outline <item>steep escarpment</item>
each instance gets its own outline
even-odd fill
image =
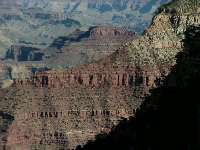
[[[69,36],[67,37],[61,37],[55,40],[48,48],[44,50],[44,62],[48,67],[53,68],[69,68],[80,65],[85,64],[91,63],[99,60],[111,54],[124,43],[133,39],[137,37],[135,33],[124,28],[113,27],[103,26],[99,26],[97,27],[92,27],[87,31],[80,31],[78,30]]]
[[[86,0],[82,1],[78,0],[69,0],[65,1],[61,0],[56,1],[50,0],[18,0],[14,1],[10,0],[1,0],[0,5],[0,56],[2,59],[5,55],[7,49],[12,45],[16,45],[27,44],[28,47],[46,48],[52,41],[58,37],[62,36],[66,36],[73,32],[77,29],[85,30],[92,26],[107,25],[122,27],[126,27],[134,31],[138,32],[142,32],[149,24],[153,15],[152,14],[155,9],[162,4],[171,1],[169,0],[148,0],[144,1],[136,0],[110,0],[96,1]]]
[[[192,26],[187,28],[183,42],[184,44],[184,48],[182,52],[178,53],[177,58],[177,63],[169,75],[165,78],[163,86],[151,90],[151,96],[146,97],[140,108],[136,111],[136,115],[129,120],[124,119],[123,121],[108,134],[101,134],[96,136],[96,140],[88,142],[85,146],[82,147],[79,145],[76,150],[99,150],[103,149],[130,150],[128,149],[147,150],[149,149],[156,150],[160,149],[165,150],[172,150],[183,149],[187,150],[192,149],[196,150],[200,148],[199,139],[199,108],[200,104],[198,100],[199,96],[198,87],[200,83],[199,77],[200,73],[199,53],[200,43],[199,45],[200,37],[200,26]]]
[[[199,25],[200,21],[199,19],[200,17],[198,9],[193,9],[193,12],[182,13],[178,13],[178,7],[177,9],[177,13],[175,7],[173,12],[169,11],[165,11],[165,9],[155,16],[150,27],[144,32],[144,35],[131,42],[126,43],[123,47],[127,50],[125,52],[119,50],[112,59],[116,59],[116,62],[121,63],[124,61],[119,59],[121,55],[128,55],[129,62],[133,65],[138,66],[154,66],[171,65],[175,64],[175,57],[178,52],[182,50],[182,39],[184,39],[184,32],[186,28],[192,25]],[[195,7],[192,5],[197,4],[194,6],[199,8],[199,4],[195,3],[191,3],[191,7]],[[176,0],[175,3],[179,3]],[[173,2],[172,4],[176,6]],[[190,5],[187,6],[190,7]]]
[[[52,150],[61,148],[68,149],[76,147],[76,145],[83,144],[89,140],[94,139],[95,135],[102,132],[109,132],[112,127],[118,124],[119,121],[123,118],[127,118],[130,116],[134,116],[135,111],[139,106],[150,88],[160,84],[159,81],[154,83],[155,78],[162,76],[159,68],[149,68],[132,66],[125,61],[123,65],[115,64],[105,60],[92,64],[76,67],[72,69],[64,71],[51,71],[39,72],[27,79],[22,79],[16,78],[13,85],[9,89],[5,89],[9,92],[2,96],[1,105],[1,110],[6,113],[12,113],[15,118],[7,131],[8,132],[6,147],[9,148],[17,147],[27,149],[37,148],[52,149]],[[122,59],[126,60],[127,56]]]
[[[118,126],[114,128],[110,134],[101,134],[97,136],[95,141],[91,141],[83,147],[79,146],[78,145],[77,150],[82,149],[126,149],[151,149],[155,150],[160,149],[166,150],[171,149],[199,149],[199,113],[199,103],[196,97],[199,97],[197,89],[199,82],[199,24],[200,26],[199,17],[199,12],[194,9],[194,12],[180,15],[180,21],[185,23],[179,24],[175,29],[173,23],[175,17],[165,13],[161,15],[162,19],[165,19],[169,21],[169,25],[172,23],[172,26],[165,26],[167,24],[162,24],[168,33],[168,37],[177,36],[178,41],[168,40],[165,42],[161,40],[159,44],[160,50],[158,59],[154,59],[147,55],[148,60],[154,60],[152,61],[158,60],[158,65],[163,65],[163,59],[166,64],[171,65],[176,64],[164,81],[164,86],[151,90],[151,96],[146,97],[144,102],[136,112],[135,116],[129,120],[124,119]],[[158,28],[153,28],[160,25],[156,23],[150,27],[146,34],[152,33],[152,28],[156,31],[153,35],[161,35]],[[148,64],[141,58],[137,61],[136,65],[152,65],[152,64]],[[135,52],[135,45],[134,49],[129,49],[129,53]],[[168,52],[163,58],[163,49]],[[173,27],[175,30],[169,34],[169,32]],[[145,52],[151,53],[151,51],[146,50]],[[182,29],[177,32],[177,28]],[[132,42],[129,46],[134,46]],[[131,57],[137,60],[137,57]],[[179,46],[179,42],[181,42],[181,46]],[[175,46],[172,50],[171,46]],[[159,15],[154,21],[159,18]],[[173,51],[173,49],[177,51]]]
[[[9,49],[8,50],[5,57],[7,57],[4,59],[12,59],[17,62],[18,61],[41,61],[44,54],[41,50],[36,48],[30,47],[23,45],[14,45]]]
[[[7,89],[9,92],[2,96],[0,109],[6,113],[12,113],[15,119],[9,127],[6,146],[11,149],[17,147],[23,149],[57,149],[61,148],[66,149],[74,148],[77,145],[81,145],[94,138],[96,134],[103,132],[109,132],[111,128],[117,124],[123,118],[127,118],[135,115],[135,109],[139,108],[145,96],[149,94],[149,89],[162,85],[162,80],[171,70],[176,63],[176,56],[178,52],[182,51],[182,40],[184,37],[184,32],[188,26],[199,24],[199,12],[194,10],[194,12],[180,14],[162,11],[158,15],[154,17],[152,24],[143,36],[125,44],[114,53],[94,63],[73,68],[68,70],[54,71],[47,71],[37,72],[29,78],[15,80],[13,86]]]
[[[4,59],[19,63],[24,62],[30,62],[45,63],[46,67],[53,68],[70,68],[79,65],[93,62],[111,54],[119,47],[124,43],[133,39],[136,38],[136,33],[135,33],[124,28],[113,27],[103,26],[96,27],[92,27],[87,31],[83,31],[77,30],[68,36],[62,36],[55,39],[47,48],[43,49],[38,48],[30,46],[27,44],[12,45],[7,51]]]
[[[97,27],[91,27],[89,30],[85,31],[76,30],[76,31],[68,36],[64,36],[56,39],[50,44],[48,48],[42,49],[35,47],[30,46],[27,44],[12,45],[7,51],[6,56],[4,60],[4,65],[8,67],[10,72],[10,79],[25,78],[31,74],[38,70],[42,70],[63,68],[71,68],[80,65],[91,63],[111,54],[119,47],[124,43],[133,39],[137,37],[135,33],[124,28],[101,26]]]
[[[145,95],[148,94],[148,89],[152,87],[156,86],[154,82],[155,78],[162,75],[158,68],[153,70],[155,68],[139,68],[132,66],[125,62],[121,65],[117,65],[108,61],[106,59],[92,64],[76,67],[65,71],[59,70],[53,71],[39,72],[27,79],[20,79],[16,78],[13,85],[10,89],[10,91],[21,93],[14,96],[17,103],[15,109],[16,116],[18,114],[21,121],[17,119],[10,132],[8,147],[17,144],[20,148],[23,144],[32,145],[37,145],[41,147],[40,143],[45,145],[49,142],[52,144],[47,148],[54,149],[58,146],[66,149],[73,148],[81,143],[85,143],[86,141],[94,138],[97,133],[104,132],[109,132],[111,128],[117,124],[122,118],[126,118],[134,115],[135,109],[138,108]],[[36,138],[48,134],[53,134],[57,132],[60,132],[65,135],[63,140],[62,136],[58,142],[54,136],[51,140],[48,136],[44,140],[41,138]],[[24,136],[27,130],[31,130],[34,135],[30,134],[26,134],[29,138],[25,140]],[[36,129],[28,125],[33,121],[37,124],[38,128]],[[23,123],[25,127],[19,131],[20,127],[16,127],[17,124],[21,124]],[[2,105],[2,109],[6,111],[7,107],[4,99],[5,106]],[[19,141],[17,135],[20,135],[22,140]],[[122,59],[126,60],[127,56]],[[16,141],[13,144],[12,141]],[[56,117],[53,115],[57,114]]]
[[[127,29],[125,28],[110,27],[106,27],[107,26],[103,27],[97,27],[91,28],[90,33],[90,38],[93,39],[102,40],[106,40],[111,39],[109,40],[119,39],[126,39],[133,38],[135,35],[136,34],[131,31],[127,31]],[[127,40],[123,40],[125,41]]]

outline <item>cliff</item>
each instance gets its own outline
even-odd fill
[[[148,26],[150,22],[152,17],[152,13],[155,9],[161,5],[170,1],[171,0],[147,0],[143,1],[137,0],[105,0],[101,1],[87,0],[82,1],[78,0],[69,0],[65,1],[61,0],[56,1],[50,0],[1,0],[0,5],[1,10],[0,11],[0,56],[2,59],[5,55],[7,49],[12,45],[24,44],[28,43],[28,46],[33,47],[46,48],[52,41],[58,37],[68,35],[77,29],[87,29],[92,26],[97,26],[101,25],[108,26],[108,25],[122,27],[124,26],[132,30],[137,32],[141,32]]]
[[[71,34],[71,35],[64,37],[60,37],[55,40],[54,41],[49,47],[44,50],[44,61],[43,61],[46,65],[47,66],[51,68],[71,68],[79,65],[88,64],[99,60],[111,54],[118,48],[123,44],[136,38],[137,37],[136,33],[135,33],[124,28],[115,27],[101,26],[95,26],[97,27],[92,27],[87,31],[82,31],[78,30]]]
[[[134,32],[130,31],[129,32],[126,28],[108,27],[104,26],[106,27],[95,27],[90,30],[90,38],[93,39],[102,40],[106,40],[121,39],[121,40],[124,39],[129,40],[127,39],[133,38],[137,35]]]
[[[176,63],[176,55],[183,50],[182,40],[184,39],[184,32],[190,25],[199,25],[200,15],[194,8],[194,12],[184,13],[174,13],[162,11],[154,17],[152,24],[146,31],[144,35],[130,42],[125,44],[112,54],[94,63],[73,68],[69,70],[38,72],[26,80],[16,79],[12,87],[8,88],[2,97],[0,107],[2,111],[9,114],[15,118],[7,130],[7,140],[6,147],[11,149],[17,146],[19,149],[32,149],[37,148],[42,149],[69,149],[73,148],[77,145],[81,145],[94,138],[96,134],[103,132],[109,132],[113,126],[117,125],[122,118],[128,118],[135,115],[135,110],[139,108],[145,96],[149,94],[149,89],[154,88],[163,84],[163,78],[167,76],[173,68]],[[171,84],[174,84],[172,80]]]
[[[17,61],[21,62],[19,61],[41,61],[43,58],[44,53],[39,49],[31,47],[30,47],[23,45],[12,45],[9,50],[8,50],[6,54],[5,59],[12,59],[17,62]]]
[[[150,149],[155,150],[172,150],[183,149],[187,150],[192,149],[196,150],[200,148],[199,115],[199,108],[200,108],[198,87],[200,83],[199,77],[200,75],[200,66],[199,59],[200,54],[199,50],[200,46],[200,26],[192,26],[187,28],[183,42],[184,47],[182,51],[177,54],[177,63],[174,68],[166,78],[165,78],[163,86],[151,90],[151,95],[146,97],[145,100],[136,112],[135,116],[130,118],[130,120],[125,119],[118,124],[109,134],[101,134],[97,135],[94,141],[90,141],[84,146],[77,146],[76,150],[101,150],[103,149],[108,150],[112,149],[119,150],[141,149],[146,150]]]

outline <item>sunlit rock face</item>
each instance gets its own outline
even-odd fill
[[[45,149],[67,149],[76,147],[76,145],[81,145],[94,138],[96,134],[103,132],[109,132],[112,127],[116,125],[121,118],[127,118],[134,115],[134,110],[139,107],[145,96],[149,94],[149,89],[153,88],[162,84],[162,79],[168,74],[175,64],[176,60],[176,56],[178,52],[182,51],[182,41],[185,28],[191,25],[198,24],[199,14],[196,10],[195,4],[193,11],[188,13],[181,7],[181,12],[171,13],[167,7],[154,17],[152,24],[146,31],[144,35],[130,42],[125,44],[112,54],[94,63],[76,67],[66,70],[47,71],[37,72],[28,78],[15,80],[10,88],[1,95],[1,111],[8,112],[16,119],[9,124],[7,139],[5,146],[13,150],[16,146],[20,149],[35,149],[42,146]],[[104,31],[95,30],[92,33],[94,39],[100,35],[104,35]],[[176,18],[181,19],[177,22]],[[195,20],[193,16],[195,12]],[[58,132],[61,136],[57,136]],[[49,141],[52,144],[48,145]]]
[[[199,25],[200,16],[199,7],[196,0],[190,1],[184,0],[179,0],[160,9],[154,18],[150,27],[145,31],[144,35],[124,44],[114,52],[102,58],[94,63],[78,66],[70,69],[62,70],[39,71],[33,74],[28,71],[24,74],[24,70],[18,66],[13,66],[9,74],[13,79],[11,86],[0,90],[0,110],[4,113],[0,113],[1,124],[0,125],[4,130],[0,137],[2,141],[3,148],[10,150],[18,148],[26,150],[41,149],[55,150],[75,148],[78,145],[82,145],[88,141],[94,139],[95,135],[104,132],[108,132],[119,122],[121,118],[127,118],[135,115],[135,109],[139,108],[145,96],[149,94],[149,89],[162,85],[162,81],[170,72],[176,63],[176,57],[177,53],[183,50],[182,40],[184,39],[184,33],[187,28],[192,25]],[[96,41],[112,41],[118,40],[122,37],[132,37],[134,33],[118,28],[98,27],[90,30],[86,38],[81,39],[85,42]],[[102,1],[98,1],[98,5],[91,4],[92,9],[98,9]],[[57,45],[55,43],[63,44],[60,39],[51,45],[53,47]],[[124,11],[123,3],[121,7],[114,7],[120,11]],[[63,46],[65,47],[60,50],[67,50],[67,39]],[[62,62],[68,53],[61,53],[63,56]],[[61,19],[65,17],[59,14],[56,18]],[[76,29],[77,35],[80,35],[81,31]],[[16,56],[19,56],[20,51],[16,50]],[[71,40],[78,39],[73,35]],[[84,4],[81,8],[86,8]],[[6,68],[1,68],[6,72]],[[6,120],[4,116],[9,116]],[[58,3],[55,7],[59,7]],[[120,37],[117,39],[112,37]],[[17,75],[21,75],[20,79]],[[80,39],[79,44],[82,44]],[[72,1],[75,3],[79,1]],[[103,14],[107,12],[100,12]]]
[[[142,101],[144,96],[148,93],[149,88],[156,86],[154,82],[156,78],[161,76],[162,71],[158,68],[145,67],[139,68],[132,66],[125,62],[120,65],[115,64],[108,58],[97,63],[78,67],[69,70],[57,71],[51,71],[39,72],[29,78],[23,79],[16,79],[6,95],[9,98],[7,100],[3,97],[1,108],[3,111],[10,110],[15,117],[15,119],[9,127],[8,132],[6,147],[12,149],[17,148],[31,150],[35,148],[40,148],[44,147],[52,150],[62,148],[67,150],[74,148],[78,145],[83,144],[90,140],[94,139],[95,135],[102,132],[109,132],[113,126],[117,125],[122,118],[127,118],[130,116],[134,116],[135,111],[139,106]],[[14,97],[16,105],[12,107],[6,104],[11,103]],[[62,136],[57,138],[56,133],[62,134]],[[127,59],[123,55],[121,59]]]

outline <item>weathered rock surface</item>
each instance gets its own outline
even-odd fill
[[[90,31],[90,38],[93,39],[102,40],[106,40],[110,39],[111,40],[116,39],[120,39],[122,40],[123,38],[125,42],[125,39],[129,39],[134,37],[135,35],[136,34],[131,31],[126,31],[128,30],[124,28],[110,27],[95,27],[97,28],[92,28]]]
[[[7,149],[14,149],[18,148],[27,150],[32,149],[49,149],[56,150],[60,148],[65,149],[74,148],[76,145],[83,144],[89,140],[93,139],[96,134],[102,132],[107,132],[122,118],[127,118],[134,115],[134,110],[139,107],[145,95],[148,94],[149,89],[162,84],[162,78],[166,76],[174,65],[176,61],[175,55],[182,50],[182,44],[183,34],[185,27],[197,24],[200,17],[198,10],[194,9],[188,13],[181,11],[181,13],[174,13],[162,11],[154,18],[152,24],[142,37],[136,39],[129,43],[125,44],[114,53],[92,64],[76,67],[69,70],[61,71],[54,71],[38,72],[29,78],[21,80],[16,79],[12,87],[3,90],[0,100],[0,110],[5,113],[15,117],[6,130],[6,140],[5,144]],[[188,4],[187,7],[197,7],[197,3]],[[183,2],[187,4],[188,0]]]
[[[92,26],[107,25],[122,27],[126,27],[134,31],[143,32],[144,28],[148,26],[151,21],[153,15],[153,11],[162,4],[171,1],[169,0],[147,0],[143,1],[139,0],[75,0],[56,0],[58,1],[50,0],[1,0],[0,3],[0,58],[4,58],[7,49],[12,45],[26,44],[30,47],[46,48],[52,41],[58,37],[62,36],[66,36],[73,32],[77,29],[83,29],[85,30]]]
[[[19,149],[27,145],[26,149],[30,149],[30,145],[36,145],[40,147],[46,145],[49,141],[51,146],[45,146],[45,148],[52,149],[57,149],[60,147],[67,149],[75,147],[76,145],[83,144],[88,140],[93,139],[95,135],[101,132],[107,132],[123,118],[127,118],[130,116],[134,116],[135,109],[138,108],[144,97],[148,92],[149,88],[156,86],[154,82],[155,78],[161,76],[159,69],[155,70],[151,68],[135,68],[127,64],[127,66],[121,66],[108,63],[109,64],[93,64],[86,66],[82,66],[71,70],[61,71],[51,71],[36,73],[32,78],[25,80],[15,80],[13,86],[8,90],[15,93],[13,99],[9,95],[9,98],[2,100],[2,111],[11,110],[14,109],[6,105],[12,102],[14,98],[16,103],[14,107],[13,105],[15,111],[11,113],[16,117],[8,131],[9,133],[7,146],[12,148],[12,145],[19,145]],[[59,142],[54,135],[57,132],[63,134]],[[49,134],[53,135],[51,139]],[[34,122],[35,125],[31,124]]]
[[[14,45],[7,51],[6,55],[6,59],[13,59],[15,61],[41,61],[43,58],[44,53],[39,49],[31,47],[30,47],[23,45]]]
[[[50,68],[71,68],[79,65],[91,63],[103,58],[111,54],[118,48],[123,44],[136,38],[137,36],[135,33],[124,28],[115,27],[99,26],[97,27],[92,27],[87,31],[80,31],[78,30],[71,35],[67,37],[61,37],[55,40],[48,48],[44,50],[45,57],[44,58],[44,63]]]

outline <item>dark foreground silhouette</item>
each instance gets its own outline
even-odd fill
[[[184,47],[184,51],[179,53],[177,56],[177,64],[172,71],[166,78],[163,86],[152,90],[150,96],[146,98],[140,109],[136,112],[136,116],[131,118],[128,120],[124,120],[108,134],[103,134],[97,135],[95,141],[89,141],[85,146],[77,146],[77,150],[200,150],[199,144],[200,140],[199,136],[200,134],[200,27],[195,27],[193,26],[188,28],[185,34]]]

